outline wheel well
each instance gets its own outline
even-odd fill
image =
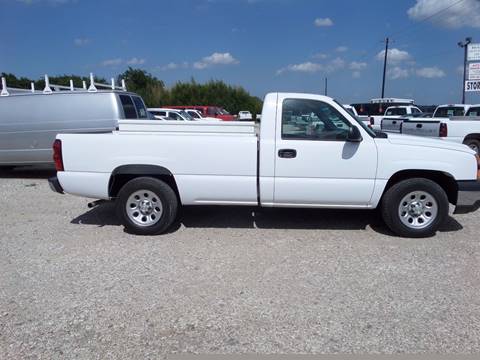
[[[447,195],[448,199],[450,203],[456,205],[457,201],[458,193],[458,187],[456,182],[454,178],[450,174],[439,171],[419,170],[405,170],[398,172],[391,176],[385,188],[384,193],[391,187],[395,184],[401,181],[412,178],[423,178],[431,180],[440,185]]]
[[[473,134],[469,134],[465,137],[463,142],[468,141],[466,140],[474,139],[480,141],[480,134],[478,133],[471,133]]]
[[[173,174],[167,169],[159,166],[141,165],[128,165],[116,168],[112,173],[109,183],[109,196],[112,198],[116,198],[120,190],[127,182],[139,177],[151,177],[162,181],[169,185],[175,193],[180,204],[181,201],[177,185]]]

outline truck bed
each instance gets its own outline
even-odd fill
[[[62,143],[63,156],[68,159],[65,170],[58,175],[66,192],[85,196],[85,188],[81,183],[89,181],[91,192],[87,197],[108,199],[108,179],[115,168],[125,165],[157,165],[169,169],[175,177],[178,187],[182,189],[180,193],[182,204],[246,204],[257,205],[257,138],[253,124],[223,124],[219,125],[201,124],[164,124],[158,121],[151,121],[135,122],[121,122],[119,131],[106,134],[62,134],[58,136]]]
[[[242,122],[238,121],[226,122],[211,121],[213,122],[203,121],[193,121],[189,122],[177,121],[140,120],[139,120],[123,120],[119,122],[119,133],[144,132],[183,133],[193,133],[212,134],[216,133],[225,134],[255,134],[256,127],[254,122]]]

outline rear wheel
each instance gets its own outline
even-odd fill
[[[178,201],[175,193],[169,185],[162,181],[157,179],[146,177],[141,177],[132,180],[125,184],[121,189],[118,195],[117,202],[117,213],[127,231],[139,235],[152,235],[164,233],[171,225],[176,217],[178,206]]]
[[[479,155],[480,155],[480,140],[473,138],[466,138],[463,143],[468,146],[473,150]]]
[[[448,215],[449,204],[447,196],[444,190],[436,183],[430,180],[421,178],[406,179],[394,185],[383,195],[381,206],[382,216],[387,226],[395,233],[404,237],[426,237],[434,235]]]

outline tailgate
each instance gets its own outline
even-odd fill
[[[402,126],[401,133],[411,135],[429,137],[439,137],[440,131],[440,121],[427,121],[413,120],[403,121]]]
[[[387,132],[400,133],[401,131],[402,124],[405,119],[403,118],[384,118],[381,122],[381,130]]]

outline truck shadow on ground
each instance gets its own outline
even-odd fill
[[[170,229],[169,234],[177,231],[182,225],[186,228],[214,228],[257,229],[338,230],[364,230],[370,226],[375,232],[390,236],[395,236],[384,224],[378,211],[372,210],[343,210],[321,209],[299,209],[283,208],[275,209],[267,208],[245,207],[190,206],[181,208],[176,224]],[[70,223],[101,226],[110,225],[122,226],[115,214],[115,207],[113,203],[108,202],[100,205],[73,219]],[[462,225],[452,217],[449,217],[446,222],[440,230],[442,232],[451,232],[463,229]]]
[[[37,166],[30,166],[16,167],[12,169],[3,167],[5,168],[0,167],[0,178],[21,179],[47,179],[51,177],[55,176],[56,172],[53,165],[41,165]]]

